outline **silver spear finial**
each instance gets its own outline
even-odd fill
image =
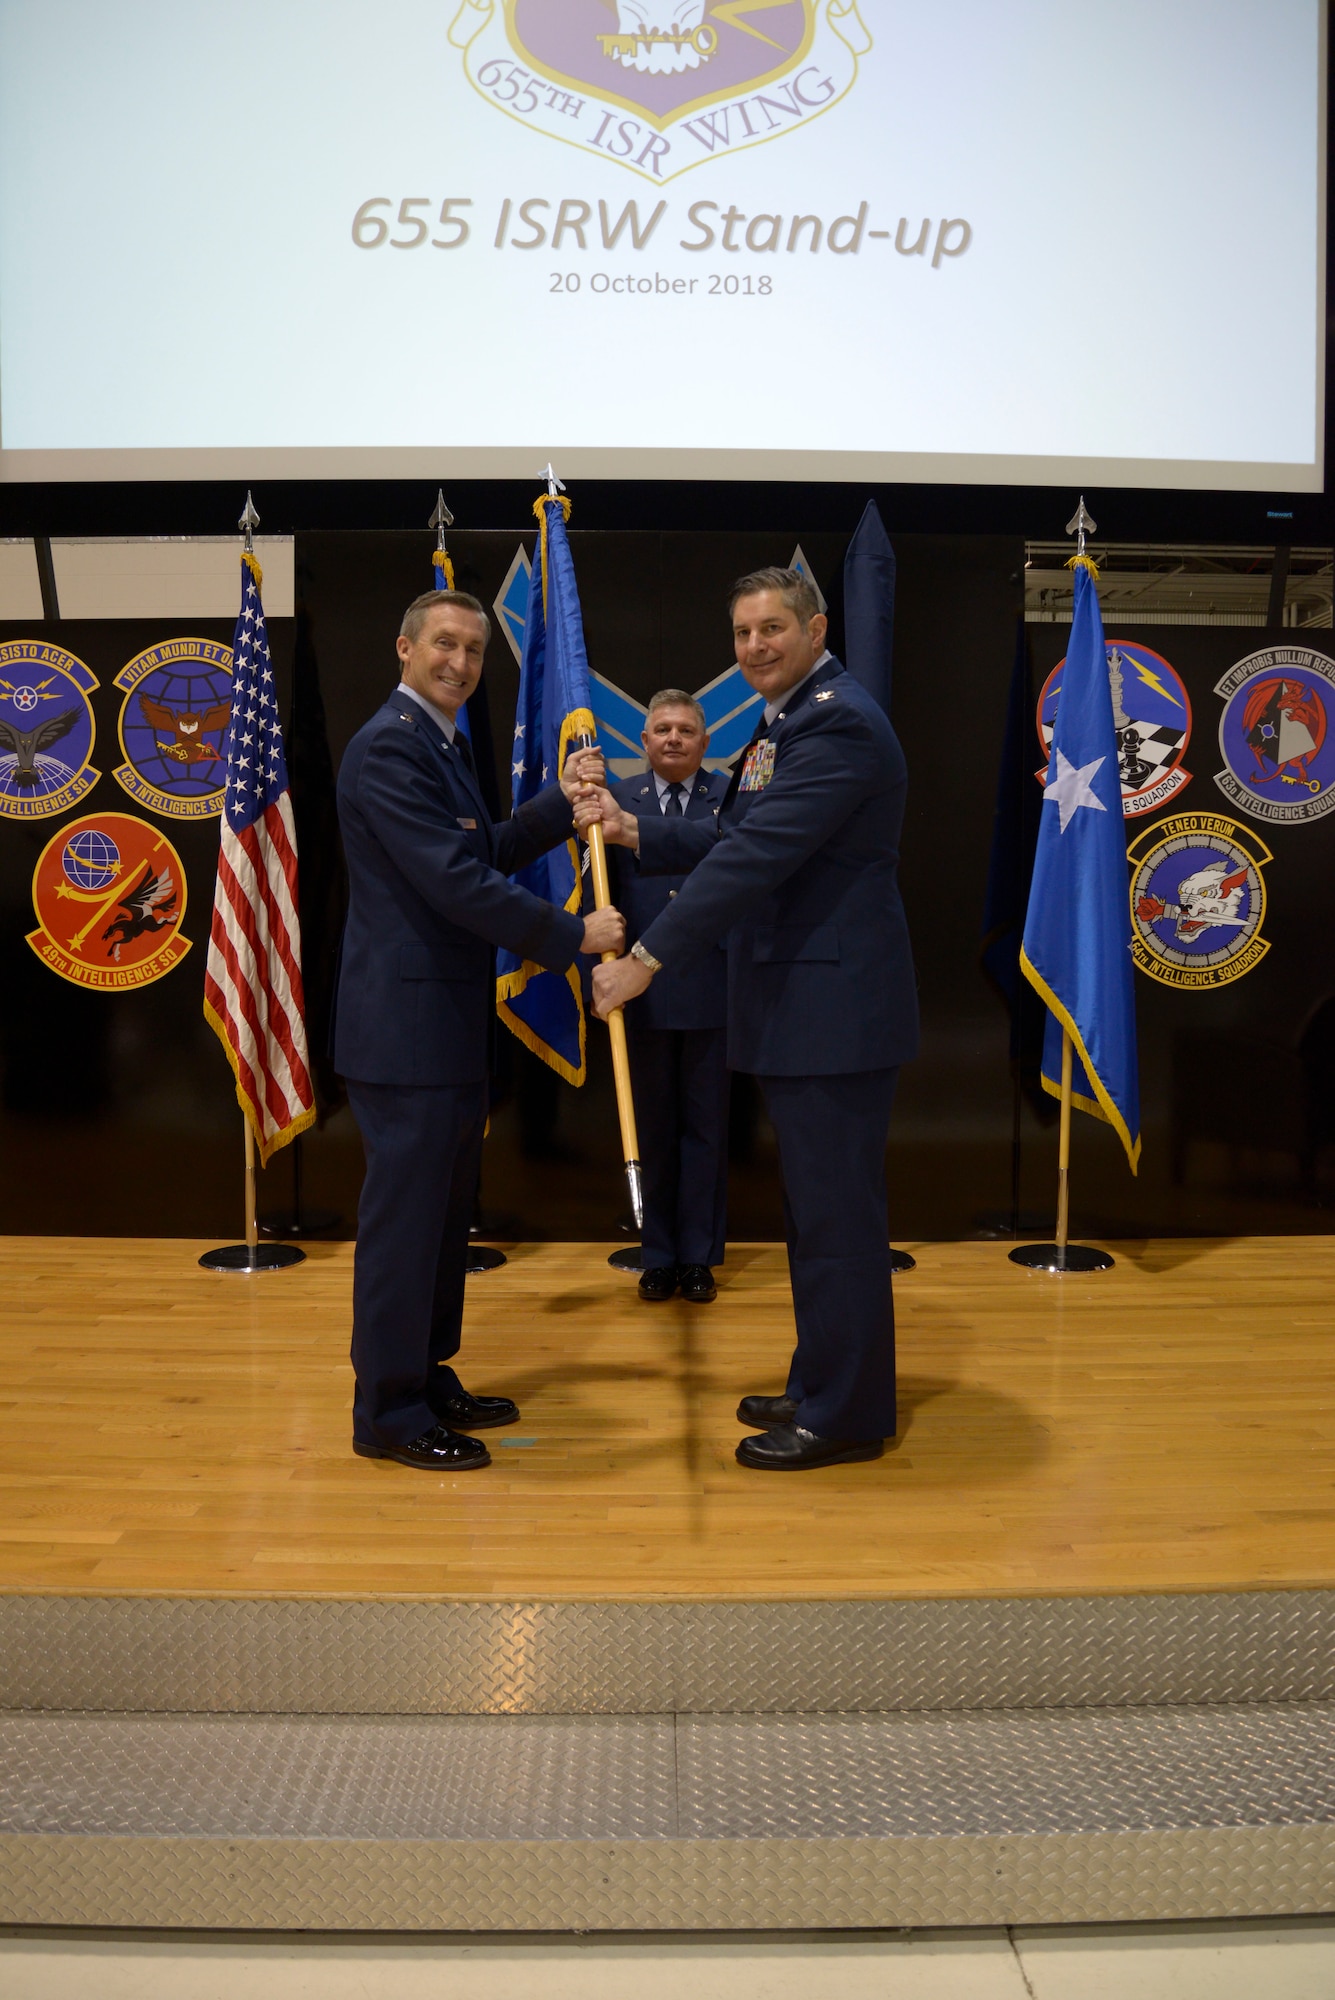
[[[252,495],[248,489],[244,509],[237,523],[239,530],[244,534],[244,553],[253,554],[254,529],[259,525],[260,517],[254,506]]]
[[[548,496],[554,498],[558,493],[566,490],[564,483],[558,479],[550,461],[539,476],[547,482]]]
[[[435,529],[437,538],[436,545],[438,550],[443,550],[445,546],[445,529],[453,524],[455,518],[445,503],[443,490],[438,490],[437,502],[428,523],[429,527]]]
[[[1083,494],[1076,512],[1067,524],[1065,531],[1068,535],[1073,533],[1077,534],[1077,557],[1084,557],[1086,534],[1096,532],[1098,526],[1087,510]]]

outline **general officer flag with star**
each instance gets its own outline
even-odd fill
[[[1022,970],[1048,1007],[1042,1067],[1043,1089],[1060,1097],[1063,1029],[1073,1042],[1073,1103],[1115,1126],[1134,1174],[1140,1153],[1138,1072],[1125,829],[1106,649],[1092,565],[1083,557],[1076,560],[1072,630],[1059,695],[1020,959]]]
[[[512,761],[512,810],[559,777],[568,747],[598,733],[590,705],[589,674],[579,599],[566,527],[571,502],[553,494],[534,503],[540,529],[528,596]],[[579,1087],[585,1081],[586,1012],[577,968],[559,974],[501,951],[497,954],[497,1011],[519,1039],[567,1081]],[[581,906],[581,882],[577,846],[574,838],[539,858],[512,878],[535,894],[575,914]]]

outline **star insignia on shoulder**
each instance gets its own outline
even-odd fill
[[[824,702],[834,698],[834,691],[830,689],[827,689],[816,692],[813,698],[815,702]]]

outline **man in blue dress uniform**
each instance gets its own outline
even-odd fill
[[[729,1079],[726,1058],[726,958],[721,948],[711,946],[665,971],[625,1012],[643,1176],[642,1299],[665,1302],[678,1290],[689,1302],[708,1303],[717,1296],[712,1267],[722,1262],[725,1248]],[[666,817],[713,823],[728,784],[727,775],[700,770],[709,743],[703,708],[683,690],[668,688],[651,697],[642,738],[649,770],[614,783],[610,792],[624,810],[640,818]],[[645,875],[625,848],[612,847],[613,901],[627,917],[627,935],[633,942],[666,908],[686,880],[685,873]]]
[[[402,677],[398,688],[349,743],[336,792],[350,889],[336,1004],[333,1054],[365,1145],[366,1174],[359,1206],[353,1301],[354,1451],[445,1473],[489,1464],[487,1446],[467,1432],[518,1420],[510,1399],[469,1395],[451,1365],[460,1343],[467,1244],[487,1111],[490,1043],[495,1024],[494,947],[562,971],[580,954],[621,948],[625,926],[615,909],[580,917],[546,903],[505,878],[572,834],[571,799],[582,776],[602,773],[596,752],[569,758],[564,776],[500,825],[493,824],[478,784],[468,740],[456,727],[457,712],[478,684],[491,625],[480,602],[464,592],[427,592],[407,608],[397,645]]]
[[[778,1140],[797,1340],[784,1395],[743,1397],[738,1420],[761,1428],[737,1447],[740,1462],[755,1469],[796,1470],[879,1456],[895,1428],[893,1321],[884,1164],[888,1127],[899,1066],[917,1052],[917,1009],[913,966],[896,870],[907,783],[903,753],[884,711],[825,648],[826,624],[810,585],[796,570],[757,571],[734,586],[731,607],[736,656],[746,679],[765,699],[763,718],[735,773],[716,823],[633,817],[602,790],[597,805],[608,839],[636,850],[643,873],[698,866],[626,957],[593,972],[599,1014],[645,993],[656,974],[726,937],[728,944],[728,1061],[757,1075]]]

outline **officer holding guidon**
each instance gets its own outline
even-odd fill
[[[495,948],[501,946],[542,966],[564,971],[578,955],[620,949],[625,925],[615,908],[580,916],[549,904],[507,878],[572,833],[571,799],[584,780],[604,775],[597,751],[573,753],[560,776],[503,822],[493,824],[458,716],[480,680],[491,624],[480,601],[463,591],[439,590],[420,595],[406,610],[397,642],[400,684],[350,742],[339,771],[337,801],[350,884],[335,1016],[334,1053],[366,1151],[353,1280],[354,1452],[444,1474],[485,1467],[490,1453],[473,1431],[517,1422],[520,1412],[509,1398],[470,1394],[452,1367],[460,1346],[468,1238],[488,1105],[489,1051],[495,1028]]]
[[[762,722],[728,788],[718,818],[630,814],[607,790],[576,801],[577,822],[601,818],[606,838],[635,852],[643,875],[692,873],[626,956],[593,971],[595,1004],[600,1016],[645,994],[655,978],[728,940],[728,1065],[756,1073],[778,1138],[797,1340],[783,1396],[745,1395],[737,1417],[759,1431],[737,1446],[738,1461],[755,1469],[796,1470],[880,1456],[896,1425],[892,1296],[883,1162],[899,1065],[917,1053],[917,1006],[909,938],[896,875],[907,780],[903,753],[886,714],[825,648],[826,624],[811,586],[798,571],[769,568],[739,580],[731,598],[734,646],[745,679],[766,699]]]

